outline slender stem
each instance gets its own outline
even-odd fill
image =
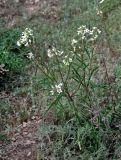
[[[78,114],[78,110],[74,103],[74,101],[70,94],[68,90],[68,87],[66,81],[65,82],[61,71],[61,70],[59,61],[57,56],[56,54],[56,58],[58,65],[59,71],[61,78],[62,81],[64,85],[64,89],[66,94],[67,99],[69,103],[73,108],[75,113],[75,115],[80,125],[81,125],[80,116]]]

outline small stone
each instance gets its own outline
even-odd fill
[[[19,133],[17,133],[16,132],[15,137],[19,136]]]
[[[16,140],[16,138],[12,137],[12,141],[15,142]]]
[[[34,116],[32,116],[31,119],[33,120],[37,117]]]
[[[27,132],[23,132],[23,135],[27,135],[29,133]]]
[[[28,152],[27,156],[28,158],[31,154],[31,152]]]
[[[25,144],[26,145],[35,144],[37,142],[33,141],[27,140]]]
[[[25,122],[23,122],[23,127],[26,127],[27,125],[27,123]]]
[[[28,124],[31,124],[31,121],[28,121]]]
[[[33,144],[37,143],[35,141],[31,141],[32,145]]]
[[[32,138],[32,134],[30,132],[28,135],[29,138]]]
[[[25,144],[25,145],[29,145],[33,143],[29,140],[27,140]]]
[[[41,121],[42,120],[38,120],[37,123],[40,123]]]

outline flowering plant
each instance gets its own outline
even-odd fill
[[[88,28],[87,26],[82,25],[77,29],[77,33],[75,37],[70,41],[70,48],[68,52],[66,52],[62,50],[57,49],[54,45],[46,50],[47,60],[48,61],[43,61],[40,54],[40,57],[37,57],[38,53],[33,49],[36,44],[32,43],[34,38],[33,36],[33,32],[32,30],[27,28],[22,34],[22,37],[17,41],[17,45],[19,46],[24,45],[30,48],[31,52],[27,56],[28,58],[33,60],[34,67],[39,69],[41,72],[43,78],[46,77],[47,81],[47,86],[43,86],[44,89],[46,87],[47,91],[48,90],[47,94],[52,97],[53,103],[49,106],[51,107],[54,105],[61,104],[63,107],[63,102],[64,104],[65,102],[68,107],[72,107],[72,115],[74,114],[80,124],[80,115],[82,115],[80,108],[78,106],[77,99],[81,98],[80,97],[79,95],[83,93],[83,100],[81,100],[83,105],[85,104],[85,101],[91,103],[90,100],[91,92],[91,87],[90,87],[93,75],[97,69],[97,65],[93,61],[95,54],[94,42],[97,40],[101,32],[97,27]]]

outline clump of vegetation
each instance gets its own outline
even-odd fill
[[[99,159],[118,158],[121,156],[117,154],[117,142],[119,146],[120,140],[120,131],[114,131],[115,129],[119,130],[120,122],[117,122],[117,118],[120,119],[118,97],[116,97],[116,92],[115,87],[116,83],[115,79],[112,81],[110,81],[110,76],[108,72],[105,58],[101,59],[100,58],[95,46],[99,38],[102,31],[96,27],[89,28],[83,25],[84,26],[79,27],[74,37],[70,42],[70,46],[68,51],[64,51],[56,49],[55,46],[47,50],[48,61],[44,64],[40,61],[36,60],[36,52],[32,52],[35,56],[35,60],[38,67],[42,73],[42,77],[46,77],[46,85],[43,85],[43,89],[47,91],[45,95],[51,97],[50,105],[49,109],[53,107],[57,113],[58,125],[49,126],[44,128],[45,131],[41,130],[44,139],[48,139],[47,145],[50,145],[46,154],[46,150],[44,150],[45,154],[44,156],[49,156],[52,152],[51,156],[58,157],[62,159],[79,158],[87,159],[94,158]],[[102,61],[104,70],[101,74],[100,70],[101,66],[100,67],[99,61]],[[45,147],[41,146],[40,145],[42,152]],[[62,127],[60,130],[60,125]],[[68,132],[68,128],[70,129]],[[45,137],[45,133],[47,134]]]
[[[117,5],[121,3],[112,1],[110,6],[109,1],[104,0],[97,2],[91,2],[87,0],[87,4],[82,1],[76,0],[73,5],[65,6],[67,7],[65,12],[63,11],[60,17],[60,21],[51,27],[47,23],[45,28],[38,33],[40,28],[35,27],[34,30],[27,28],[18,36],[15,31],[16,39],[12,43],[9,38],[3,45],[5,47],[1,49],[1,70],[10,77],[21,71],[24,66],[27,65],[27,58],[29,59],[31,66],[31,72],[29,94],[31,97],[31,106],[36,108],[41,104],[38,104],[37,95],[40,90],[46,98],[47,109],[43,115],[44,119],[49,110],[53,110],[54,114],[56,115],[56,119],[53,124],[41,124],[39,131],[41,141],[38,152],[39,159],[50,159],[55,160],[60,159],[64,160],[77,159],[91,160],[92,159],[100,160],[105,159],[121,159],[121,121],[120,97],[121,85],[121,81],[120,77],[121,73],[120,68],[121,63],[120,58],[116,59],[120,50],[119,42],[114,38],[117,34],[116,28],[120,26],[116,23],[117,27],[112,26],[111,15],[113,11],[116,15],[119,13],[120,7],[116,9]],[[19,114],[20,118],[22,122],[27,121],[28,117],[26,110]],[[115,30],[116,35],[110,35]],[[68,15],[63,16],[65,13],[71,13]],[[63,26],[58,30],[60,24]],[[13,55],[12,59],[8,56]]]
[[[26,58],[27,47],[26,49],[22,47],[20,48],[18,48],[16,43],[17,41],[17,39],[20,33],[20,30],[18,29],[6,29],[3,31],[1,31],[0,44],[1,42],[0,51],[0,65],[1,63],[0,72],[1,72],[0,79],[1,84],[0,87],[4,87],[6,85],[11,83],[17,78],[20,73],[22,73],[22,69],[24,68],[27,63],[27,56]]]

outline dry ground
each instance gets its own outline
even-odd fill
[[[58,19],[58,15],[60,10],[59,4],[59,0],[10,0],[12,1],[6,0],[0,0],[0,17],[1,17],[5,20],[8,27],[10,27],[16,25],[18,22],[19,24],[20,19],[23,18],[25,19],[28,18],[32,19],[33,18],[41,17],[47,20],[51,20],[56,21]]]

